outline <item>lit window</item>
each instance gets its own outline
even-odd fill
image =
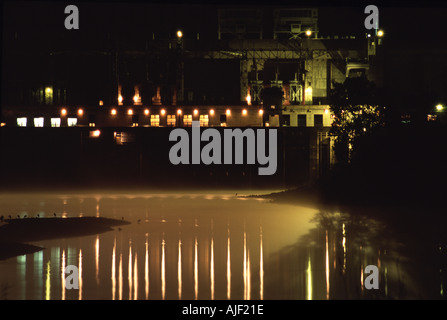
[[[90,131],[89,135],[91,139],[92,138],[97,138],[99,137],[101,133],[100,130],[93,130],[95,131]]]
[[[22,118],[17,118],[17,126],[22,127],[26,127],[27,123],[27,118],[25,117],[20,117]]]
[[[34,118],[34,127],[43,127],[44,125],[44,118],[42,117],[37,117],[39,118]]]
[[[183,122],[184,126],[189,127],[193,126],[192,125],[192,115],[184,115],[183,120]]]
[[[103,104],[103,100],[99,100],[99,106],[103,106],[104,102]]]
[[[176,116],[174,115],[167,115],[167,126],[169,126],[174,127],[176,124]]]
[[[158,115],[151,115],[150,122],[151,122],[151,126],[153,126],[158,127],[160,122],[160,116]]]
[[[200,126],[203,127],[207,127],[209,123],[209,119],[208,115],[200,115]]]
[[[76,126],[77,124],[77,118],[67,118],[67,124],[69,127]]]
[[[89,127],[95,127],[96,124],[94,122],[90,122],[89,125]]]
[[[60,127],[61,123],[61,119],[59,118],[51,118],[51,127]]]

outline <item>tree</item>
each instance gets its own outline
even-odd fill
[[[384,126],[384,107],[380,105],[379,94],[378,90],[373,82],[368,81],[365,76],[356,78],[347,78],[344,83],[334,83],[334,87],[331,91],[330,96],[330,107],[334,116],[334,120],[332,124],[331,133],[335,138],[334,151],[337,159],[339,163],[350,163],[357,145],[365,135],[370,135],[378,128]]]

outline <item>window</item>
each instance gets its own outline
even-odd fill
[[[34,127],[43,127],[44,125],[44,118],[42,117],[37,117],[39,118],[34,118]]]
[[[306,127],[307,125],[307,115],[298,115],[298,127]]]
[[[221,126],[226,126],[227,122],[227,115],[225,114],[221,114],[220,117],[220,122]]]
[[[139,116],[137,115],[132,115],[132,125],[133,127],[137,127],[139,124]]]
[[[167,115],[167,126],[169,126],[174,127],[176,124],[176,115]]]
[[[160,117],[157,113],[157,115],[151,115],[150,122],[152,127],[153,126],[158,127],[160,122]]]
[[[322,127],[323,125],[323,115],[314,115],[314,126],[317,127]]]
[[[192,125],[192,115],[184,115],[183,120],[183,122],[184,126],[191,127]]]
[[[19,117],[21,118],[17,118],[17,126],[22,127],[26,127],[27,123],[27,118],[25,117]]]
[[[286,126],[290,126],[290,115],[282,115],[283,125]]]
[[[70,127],[76,126],[77,124],[77,118],[67,118],[67,125]]]
[[[59,118],[51,118],[51,127],[60,127],[61,125],[61,119]]]
[[[209,123],[209,116],[207,115],[200,115],[200,119],[199,117],[200,122],[200,126],[203,127],[207,127]]]

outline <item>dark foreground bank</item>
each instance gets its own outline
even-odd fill
[[[84,236],[102,233],[112,230],[111,228],[129,224],[127,221],[104,218],[88,217],[60,218],[38,218],[8,219],[4,220],[6,223],[0,227],[0,260],[24,254],[33,253],[41,250],[45,248],[26,243],[37,241],[52,239],[72,237]]]

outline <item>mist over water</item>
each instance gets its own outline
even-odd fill
[[[89,192],[0,194],[0,210],[2,215],[37,217],[80,217],[92,216],[127,220],[131,223],[97,235],[37,241],[30,244],[45,248],[35,253],[15,257],[0,261],[0,298],[5,299],[104,299],[108,300],[149,299],[155,300],[200,299],[282,299],[443,298],[444,275],[439,272],[446,260],[436,252],[429,257],[439,262],[431,264],[433,271],[420,263],[421,257],[416,249],[411,256],[405,248],[413,246],[387,226],[376,220],[341,212],[329,211],[303,205],[274,203],[260,197],[245,198],[234,191],[186,191],[110,192],[101,191]],[[380,275],[380,289],[366,291],[364,268],[368,265],[377,265]],[[65,290],[65,278],[62,271],[68,265],[78,266],[80,274],[79,289]],[[261,194],[254,190],[244,194]]]

